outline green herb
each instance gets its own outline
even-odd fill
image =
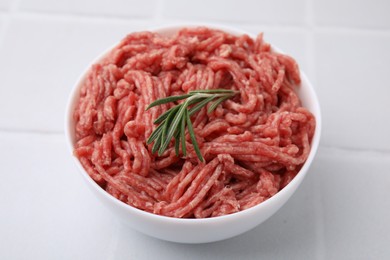
[[[213,89],[211,90],[199,90],[191,91],[187,94],[159,99],[151,103],[146,110],[153,108],[151,107],[186,99],[181,103],[176,105],[158,117],[154,122],[154,124],[159,124],[147,140],[147,144],[154,142],[152,149],[153,154],[158,151],[158,155],[162,155],[169,145],[173,137],[175,141],[175,151],[177,156],[179,155],[180,141],[183,155],[186,156],[186,148],[185,129],[188,128],[188,132],[195,151],[200,161],[204,161],[197,142],[190,117],[211,102],[215,100],[209,107],[208,112],[209,113],[216,109],[218,105],[237,94],[238,91],[223,89]]]

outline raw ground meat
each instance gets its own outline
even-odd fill
[[[297,63],[289,56],[271,52],[269,43],[264,42],[262,33],[255,40],[246,35],[236,36],[217,30],[201,27],[183,29],[170,38],[151,32],[132,33],[125,38],[98,63],[92,66],[81,89],[80,98],[74,113],[76,141],[74,153],[93,180],[114,197],[136,208],[156,214],[180,218],[199,218],[214,217],[234,213],[254,206],[273,196],[292,180],[306,160],[310,150],[310,143],[315,127],[315,119],[309,111],[301,106],[301,102],[295,91],[301,81]],[[207,114],[207,106],[191,117],[195,132],[205,163],[199,162],[187,132],[187,157],[176,156],[173,142],[161,156],[151,153],[152,144],[147,146],[146,141],[156,126],[152,122],[175,104],[166,104],[145,110],[150,103],[157,99],[186,93],[192,90],[217,88],[239,90],[239,94],[221,104],[214,112]]]

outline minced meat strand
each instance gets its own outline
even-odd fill
[[[74,112],[76,142],[74,154],[92,179],[118,200],[145,211],[161,215],[180,218],[205,218],[231,214],[254,206],[272,197],[293,179],[307,159],[315,126],[315,117],[303,106],[295,90],[300,85],[300,75],[298,65],[291,57],[271,51],[271,46],[263,40],[262,33],[254,40],[247,35],[235,36],[219,30],[200,27],[182,29],[172,37],[166,37],[157,33],[147,32],[132,33],[125,38],[100,61],[92,66],[81,88],[79,101]],[[186,156],[176,155],[172,142],[166,151],[160,156],[151,152],[152,144],[147,146],[146,141],[156,127],[153,121],[175,104],[166,104],[146,110],[147,106],[155,100],[173,95],[181,95],[193,90],[219,88],[237,90],[239,94],[223,103],[209,115],[206,107],[193,115],[192,120],[196,137],[205,162],[200,162],[193,148],[189,135],[186,135],[188,151]]]

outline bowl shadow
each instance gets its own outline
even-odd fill
[[[182,244],[165,241],[150,237],[139,232],[133,230],[121,223],[117,223],[121,226],[121,236],[123,240],[118,244],[117,251],[118,255],[132,255],[132,251],[136,248],[135,241],[140,244],[140,248],[147,244],[149,248],[153,248],[154,254],[161,256],[165,259],[257,259],[263,257],[298,259],[316,259],[318,251],[319,243],[318,238],[319,234],[318,211],[318,188],[320,184],[319,176],[312,172],[302,183],[300,187],[287,203],[273,216],[255,228],[241,235],[225,240],[211,243],[197,244]],[[138,255],[143,255],[147,252],[140,251]],[[128,244],[134,244],[130,248]]]

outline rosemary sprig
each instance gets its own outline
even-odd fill
[[[205,162],[200,151],[195,135],[194,129],[190,117],[211,102],[215,100],[209,107],[208,112],[209,113],[216,109],[219,104],[239,93],[238,91],[223,89],[211,89],[209,90],[200,90],[190,91],[188,94],[176,96],[172,96],[156,100],[149,105],[146,110],[156,106],[181,100],[186,100],[168,110],[157,118],[154,122],[154,124],[159,124],[147,140],[147,144],[154,142],[152,149],[153,153],[158,152],[158,155],[162,155],[169,145],[173,137],[175,141],[175,152],[177,156],[179,155],[180,143],[181,141],[182,154],[186,157],[186,145],[185,130],[187,126],[193,147],[200,161]]]

